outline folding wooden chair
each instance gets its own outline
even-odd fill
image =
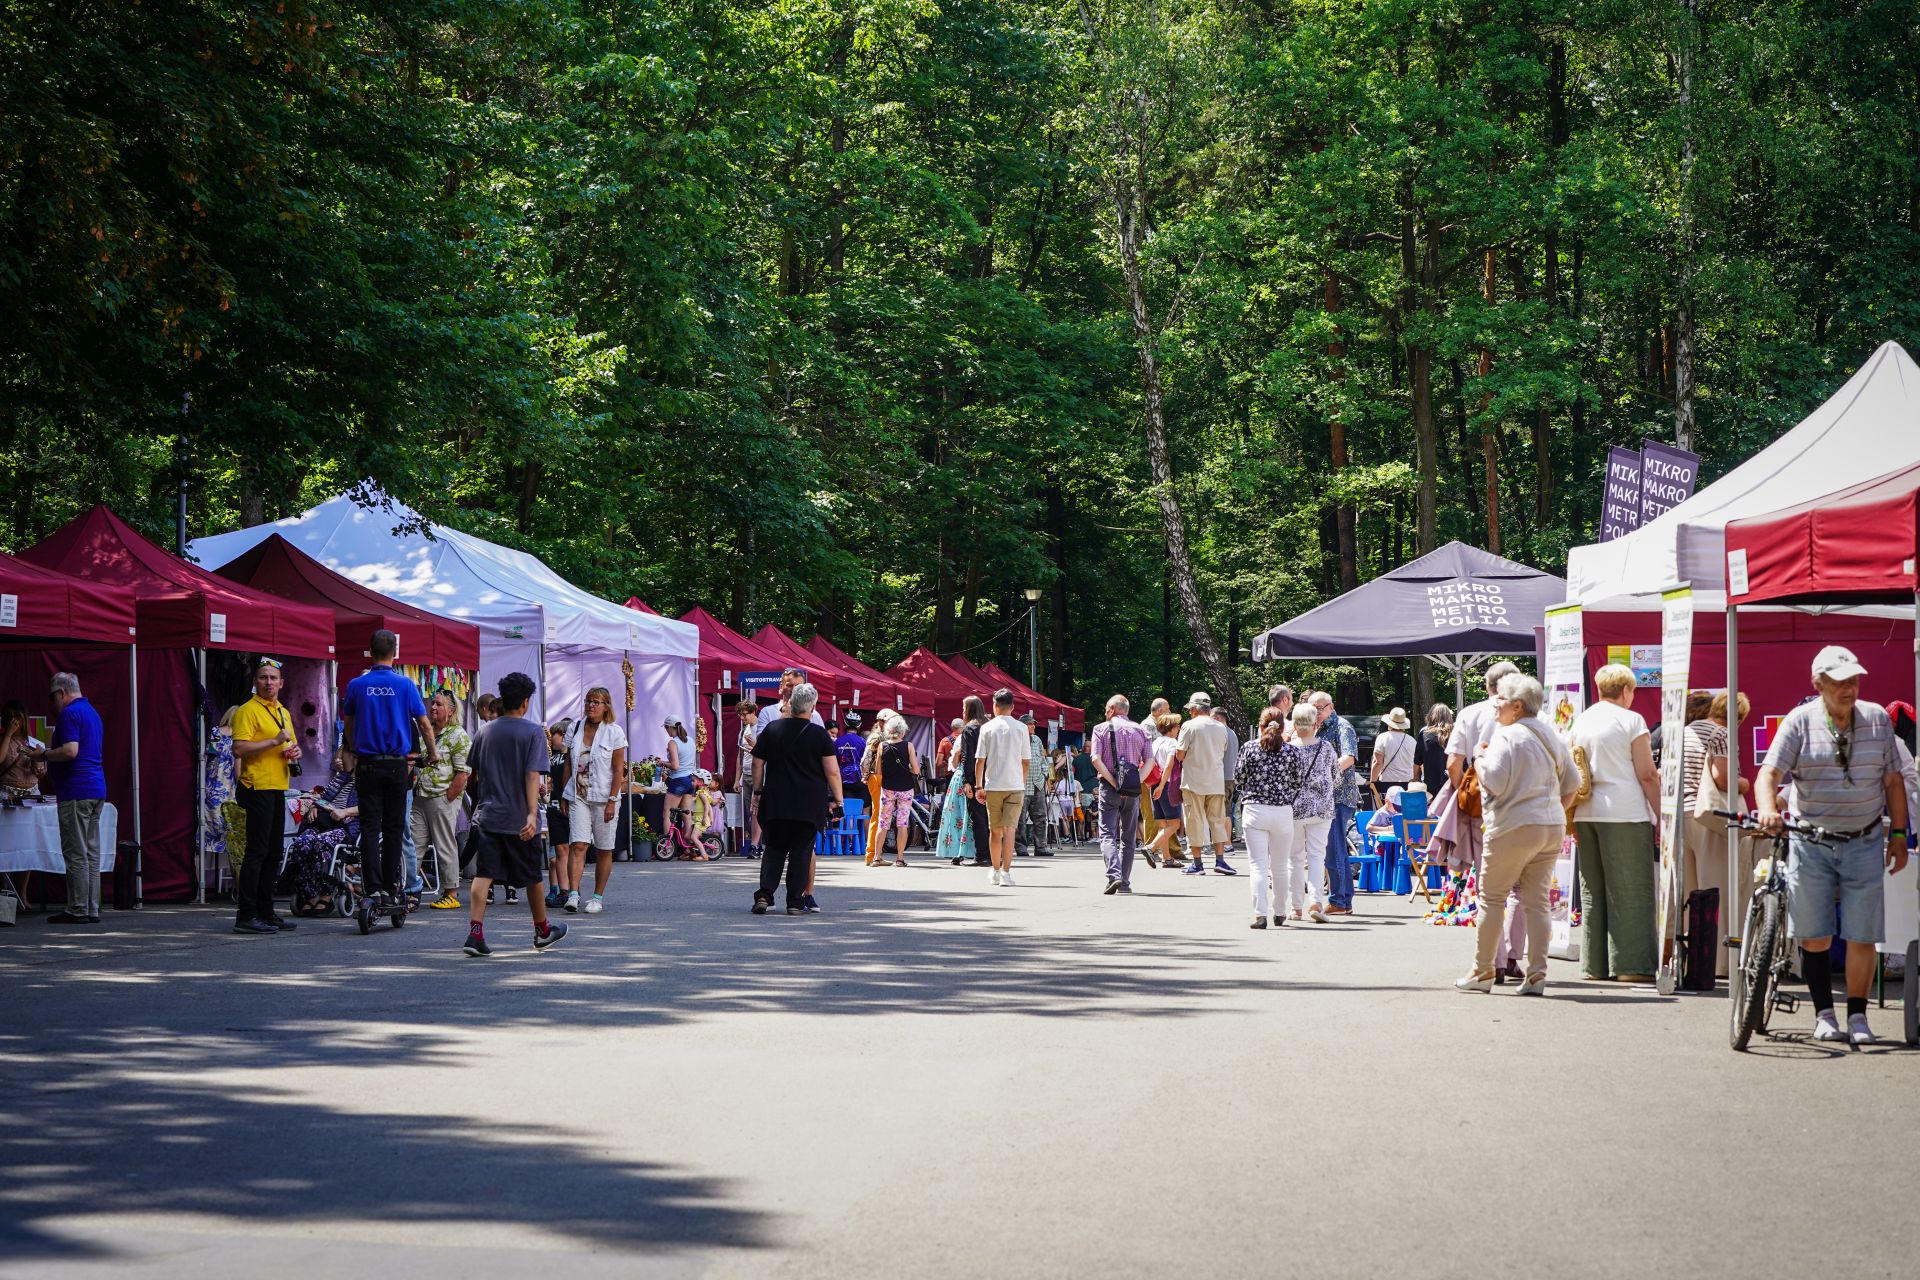
[[[1427,848],[1439,819],[1429,818],[1410,819],[1401,814],[1395,818],[1395,829],[1410,866],[1412,890],[1409,896],[1420,894],[1432,905],[1434,889],[1429,880],[1430,865],[1426,857]]]

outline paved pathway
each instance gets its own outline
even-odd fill
[[[1245,882],[1142,871],[1132,899],[1101,897],[1098,858],[1076,851],[1019,865],[1021,888],[994,891],[976,869],[826,867],[819,918],[748,915],[751,864],[619,866],[609,913],[571,918],[576,934],[551,954],[532,954],[524,909],[495,908],[491,962],[461,957],[462,917],[425,911],[403,930],[361,938],[343,921],[306,922],[293,937],[234,937],[212,909],[155,909],[80,935],[31,922],[0,937],[0,1275],[82,1277],[640,1275],[1229,1275],[1582,1276],[1784,1274],[1912,1275],[1920,1057],[1897,1047],[1835,1053],[1794,1033],[1744,1057],[1725,1048],[1725,1001],[1562,981],[1544,1001],[1454,994],[1469,935],[1425,926],[1403,901],[1363,896],[1351,922],[1250,932]]]

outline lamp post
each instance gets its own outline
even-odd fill
[[[1038,588],[1026,588],[1023,593],[1029,603],[1030,675],[1029,686],[1038,691],[1037,664],[1037,606],[1043,591]]]

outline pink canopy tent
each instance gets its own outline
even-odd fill
[[[701,763],[718,774],[725,774],[730,762],[731,750],[737,740],[724,734],[724,696],[743,694],[740,677],[747,672],[779,672],[791,663],[786,657],[767,651],[697,605],[679,618],[699,629],[698,689],[702,704],[699,714],[707,721],[708,741],[700,753]],[[636,607],[637,599],[628,600],[628,607]]]
[[[1018,694],[1024,694],[1033,699],[1039,705],[1049,709],[1045,716],[1036,710],[1036,719],[1057,718],[1064,732],[1084,733],[1086,716],[1084,710],[1038,692],[994,663],[987,663],[980,669],[987,674],[997,678]]]
[[[39,655],[41,666],[56,662],[77,673],[110,727],[118,715],[137,715],[140,734],[138,759],[106,757],[110,795],[131,796],[137,782],[140,796],[135,828],[142,838],[145,888],[160,900],[186,900],[204,888],[195,871],[199,851],[201,770],[207,714],[205,656],[209,648],[313,660],[298,678],[324,692],[335,630],[331,613],[243,587],[182,560],[143,537],[105,507],[99,505],[20,555],[28,563],[93,582],[123,587],[133,595],[139,637],[137,703],[134,682],[125,662],[82,650],[60,650]]]

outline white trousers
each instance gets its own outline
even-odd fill
[[[1290,866],[1295,904],[1304,908],[1309,904],[1323,908],[1328,904],[1325,869],[1326,845],[1333,814],[1314,817],[1294,817],[1294,850]]]
[[[1251,864],[1250,884],[1255,915],[1285,914],[1290,893],[1290,873],[1294,843],[1294,821],[1291,807],[1248,802],[1244,807],[1243,825],[1248,857]]]

